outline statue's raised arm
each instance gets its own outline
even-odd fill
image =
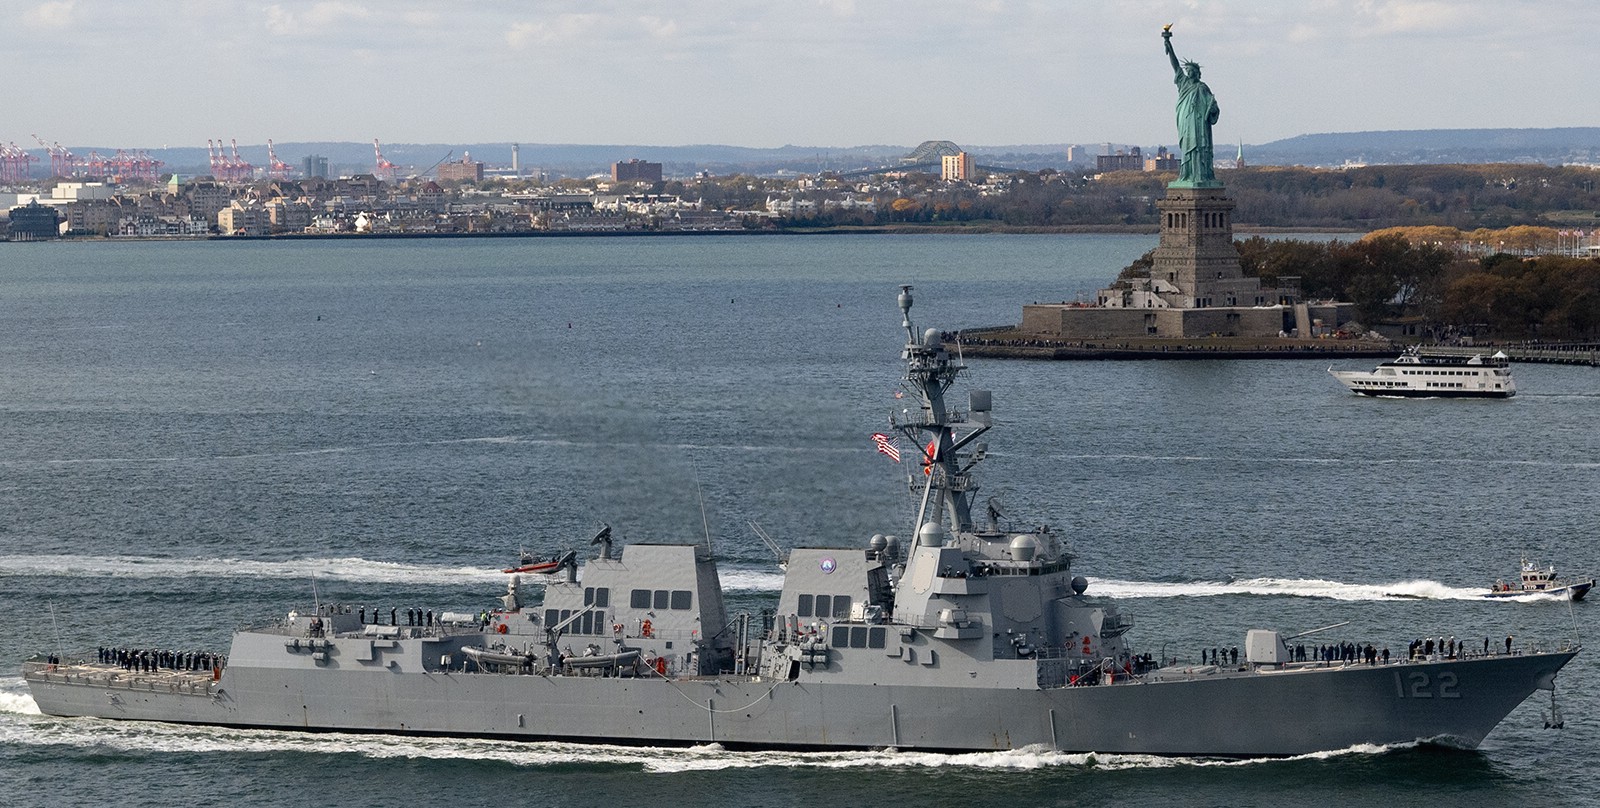
[[[1163,29],[1162,36],[1164,41],[1165,49],[1171,63],[1176,78],[1181,77],[1182,71],[1179,61],[1171,44],[1171,24],[1167,24]]]

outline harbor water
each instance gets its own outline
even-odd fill
[[[873,533],[908,534],[915,511],[905,471],[872,447],[898,402],[901,284],[915,285],[917,326],[952,329],[1016,323],[1022,303],[1086,299],[1153,244],[1154,236],[1031,236],[808,236],[0,245],[0,677],[0,792],[8,805],[87,805],[119,800],[271,806],[556,803],[793,806],[879,804],[1157,805],[1436,804],[1535,799],[1583,805],[1600,779],[1600,671],[1590,649],[1560,673],[1555,701],[1566,727],[1546,730],[1551,697],[1538,692],[1473,751],[1421,746],[1352,749],[1285,760],[1225,761],[1007,751],[984,754],[738,752],[258,731],[42,717],[19,676],[32,653],[93,654],[98,646],[225,651],[231,630],[322,601],[379,609],[491,609],[517,553],[579,549],[606,522],[620,540],[711,540],[733,611],[773,605],[782,576],[751,522],[786,546],[862,547]],[[972,386],[995,391],[982,503],[992,496],[1010,518],[1065,533],[1092,593],[1121,598],[1138,652],[1193,662],[1206,649],[1240,646],[1249,627],[1297,632],[1343,623],[1302,642],[1367,642],[1400,654],[1413,639],[1451,637],[1472,648],[1588,639],[1595,603],[1478,597],[1529,557],[1575,575],[1600,572],[1593,522],[1600,490],[1600,372],[1576,366],[1517,365],[1518,397],[1503,401],[1363,399],[1343,391],[1318,361],[1052,362],[970,359]],[[1237,723],[1294,722],[1296,715],[1239,714]]]

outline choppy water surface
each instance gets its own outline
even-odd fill
[[[954,328],[1015,322],[1023,302],[1086,297],[1154,242],[1141,236],[893,236],[330,243],[0,244],[0,611],[0,789],[27,804],[81,804],[155,793],[264,805],[391,805],[427,798],[465,806],[527,800],[771,805],[889,803],[1147,804],[1278,805],[1287,800],[1444,805],[1469,799],[1589,800],[1600,707],[1593,652],[1586,652],[1559,677],[1565,731],[1543,730],[1543,693],[1523,706],[1474,753],[1430,748],[1358,749],[1281,761],[1232,762],[1020,752],[981,755],[736,753],[239,731],[40,717],[15,670],[34,651],[137,644],[224,648],[231,629],[322,599],[476,611],[502,589],[498,568],[520,548],[545,552],[581,542],[604,520],[626,539],[692,539],[702,535],[701,496],[734,609],[771,603],[782,580],[748,520],[790,545],[860,546],[873,532],[906,532],[912,511],[896,468],[867,441],[895,404],[901,337],[897,285],[915,284],[917,325]],[[1016,517],[1067,532],[1094,592],[1125,598],[1142,651],[1191,658],[1204,646],[1239,643],[1250,626],[1298,631],[1348,620],[1336,637],[1401,647],[1417,636],[1565,639],[1586,632],[1593,606],[1537,597],[1487,603],[1475,594],[1530,554],[1572,571],[1600,571],[1592,525],[1599,479],[1600,374],[1587,369],[1519,365],[1519,397],[1503,402],[1367,400],[1344,394],[1315,361],[1068,363],[974,361],[970,381],[997,394],[986,489]],[[1239,716],[1242,724],[1293,716]]]

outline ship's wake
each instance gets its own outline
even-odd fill
[[[1425,579],[1408,580],[1385,583],[1349,583],[1319,579],[1295,579],[1263,577],[1227,581],[1149,582],[1090,578],[1090,593],[1120,598],[1159,598],[1232,596],[1245,595],[1320,598],[1344,601],[1453,600],[1485,601],[1486,588],[1463,588]],[[1533,594],[1502,599],[1509,602],[1560,599],[1554,595]]]
[[[0,576],[52,576],[139,579],[227,578],[301,580],[313,578],[388,585],[451,586],[466,584],[503,585],[507,575],[491,567],[399,563],[361,558],[314,558],[273,561],[223,558],[201,559],[123,556],[37,555],[0,555]],[[1089,577],[1091,594],[1123,598],[1163,598],[1237,596],[1245,595],[1319,598],[1344,601],[1451,600],[1484,601],[1486,588],[1453,586],[1424,578],[1380,583],[1350,583],[1320,579],[1259,577],[1216,581],[1137,581]],[[784,574],[771,567],[729,567],[719,571],[723,589],[731,592],[776,593],[782,589]],[[1531,594],[1497,599],[1506,603],[1559,599],[1558,595]],[[540,584],[542,576],[524,576],[527,583]]]

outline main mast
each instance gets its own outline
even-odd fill
[[[971,495],[979,489],[970,470],[982,460],[987,446],[977,443],[971,452],[963,451],[975,438],[990,429],[989,412],[992,400],[988,391],[972,391],[966,413],[946,404],[945,394],[967,367],[944,350],[939,330],[930,328],[919,336],[911,320],[912,286],[904,285],[898,299],[908,340],[901,355],[907,366],[902,388],[921,408],[915,413],[908,407],[891,414],[891,424],[920,450],[924,480],[911,479],[911,486],[921,493],[915,542],[920,542],[929,525],[939,525],[941,510],[948,519],[950,528],[954,533],[972,532]],[[976,427],[958,438],[955,431],[957,425]]]

